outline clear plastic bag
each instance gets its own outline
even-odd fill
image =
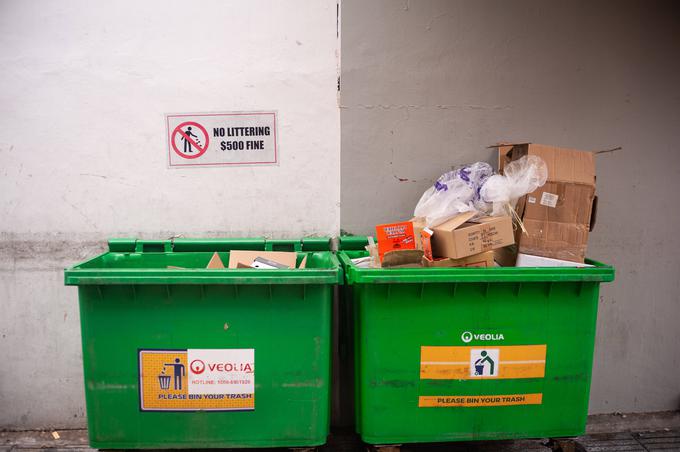
[[[489,164],[484,162],[478,162],[472,164],[464,165],[444,174],[436,181],[434,185],[424,192],[415,209],[414,216],[425,218],[427,227],[434,227],[462,212],[473,211],[486,211],[490,207],[480,198],[480,189],[493,174],[493,170]]]
[[[503,175],[493,175],[486,180],[480,191],[481,201],[492,204],[490,215],[496,216],[509,214],[508,206],[514,209],[518,199],[544,185],[546,181],[548,173],[547,165],[544,160],[537,156],[529,155],[509,163],[505,166]]]

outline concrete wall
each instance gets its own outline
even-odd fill
[[[178,234],[189,236],[256,236],[293,237],[337,234],[339,229],[340,147],[337,96],[338,44],[335,0],[260,1],[141,1],[91,2],[84,0],[27,2],[7,0],[0,3],[0,214],[0,358],[0,428],[67,427],[84,425],[84,407],[76,288],[64,288],[62,269],[102,250],[109,236],[165,238]],[[278,109],[280,161],[279,166],[168,170],[164,113],[247,110]]]
[[[422,192],[442,173],[454,165],[480,160],[494,162],[493,153],[484,147],[500,140],[526,141],[593,150],[623,146],[623,151],[597,156],[599,220],[590,242],[589,254],[617,266],[617,282],[602,287],[590,409],[592,413],[678,409],[680,405],[680,327],[680,241],[680,211],[676,197],[680,190],[680,59],[679,8],[671,2],[512,1],[388,0],[372,1],[344,0],[342,14],[342,228],[352,233],[371,233],[374,224],[409,218]]]

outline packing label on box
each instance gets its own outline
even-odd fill
[[[483,379],[504,379],[543,378],[545,374],[546,350],[546,344],[539,345],[503,346],[491,345],[487,347],[477,345],[473,346],[421,346],[420,379],[462,380]]]
[[[556,207],[559,196],[555,194],[547,192],[543,192],[541,198],[540,204],[549,207],[554,208]]]
[[[147,411],[224,411],[254,410],[254,349],[201,349],[167,350],[144,349],[139,351],[139,380],[140,410]]]

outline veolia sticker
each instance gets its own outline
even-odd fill
[[[502,379],[543,378],[545,373],[546,351],[546,344],[539,345],[501,346],[482,347],[478,346],[421,346],[420,379],[454,380],[481,379]]]
[[[545,370],[547,346],[543,344],[535,345],[499,346],[421,346],[420,375],[421,380],[485,380],[508,379],[541,379],[545,377]],[[539,392],[520,394],[482,394],[419,396],[418,404],[419,408],[458,408],[492,406],[533,405],[542,405],[543,394]],[[469,342],[479,336],[467,331],[462,333],[461,338],[464,342]],[[538,384],[537,389],[543,386]]]
[[[157,350],[145,349],[139,351],[139,368],[140,410],[145,411],[225,411],[254,410],[254,395],[254,349],[211,349]]]

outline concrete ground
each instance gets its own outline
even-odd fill
[[[559,450],[566,452],[616,452],[620,451],[641,452],[661,451],[665,452],[680,451],[680,412],[660,412],[658,413],[599,415],[589,417],[586,435],[576,438],[576,443],[567,442],[562,444],[562,449],[547,439],[538,439],[507,441],[490,441],[411,445],[402,445],[401,452],[442,452],[446,451],[495,452],[543,451],[547,452]],[[86,429],[79,430],[15,431],[0,432],[0,451],[24,452],[44,450],[63,452],[78,452],[93,451],[88,445]],[[333,451],[350,452],[368,450],[352,432],[339,432],[329,436],[329,443],[319,451]],[[274,449],[263,449],[269,451]]]

